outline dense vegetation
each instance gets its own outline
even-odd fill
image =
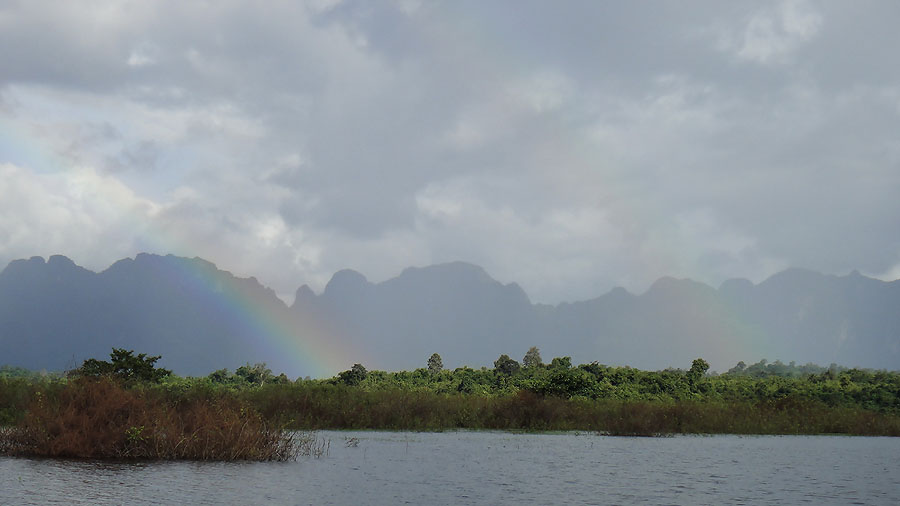
[[[294,433],[265,419],[246,401],[222,389],[204,388],[202,382],[189,389],[168,389],[161,384],[172,372],[153,366],[160,357],[150,357],[114,348],[109,362],[89,358],[69,379],[61,378],[38,380],[17,370],[4,370],[5,376],[0,378],[0,406],[4,406],[6,421],[18,417],[16,426],[0,431],[0,454],[56,457],[221,460],[287,460],[304,451],[315,451],[315,439],[307,435]]]
[[[292,381],[284,375],[275,375],[264,364],[244,365],[233,372],[223,369],[201,378],[182,378],[153,366],[157,358],[114,349],[110,362],[90,360],[67,376],[42,375],[11,368],[0,369],[0,423],[17,427],[6,430],[1,449],[10,454],[28,447],[31,454],[169,458],[285,458],[285,429],[355,429],[440,430],[456,428],[520,430],[591,430],[609,434],[652,435],[679,433],[809,434],[829,433],[900,436],[900,373],[762,361],[748,366],[742,363],[723,374],[710,373],[708,363],[698,358],[685,370],[644,371],[627,367],[610,367],[596,363],[574,366],[568,357],[559,357],[544,365],[538,349],[532,347],[520,363],[504,354],[490,368],[445,370],[440,356],[434,353],[419,370],[395,372],[369,371],[360,363],[330,379]],[[233,451],[234,446],[254,446],[238,439],[249,430],[268,450]],[[114,444],[105,446],[92,439],[103,430]],[[190,446],[215,436],[221,439],[202,448]],[[59,442],[75,433],[83,446]],[[108,448],[97,454],[83,448]]]

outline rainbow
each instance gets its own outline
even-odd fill
[[[348,369],[353,361],[365,363],[365,357],[345,348],[340,333],[332,329],[325,323],[292,315],[287,305],[273,312],[271,304],[263,304],[246,295],[246,291],[235,289],[224,289],[220,286],[223,272],[214,265],[195,259],[177,257],[179,261],[171,262],[172,269],[165,270],[167,276],[175,276],[167,282],[181,284],[205,300],[199,301],[235,327],[236,335],[249,336],[250,344],[264,360],[286,365],[285,372],[318,378],[332,376],[342,370]],[[38,137],[28,135],[0,113],[0,164],[10,164],[43,177],[54,177],[77,170],[59,157]],[[120,209],[121,218],[135,225],[131,229],[146,231],[135,239],[135,247],[145,251],[179,252],[192,251],[192,247],[186,244],[174,245],[180,242],[147,222],[147,216],[132,209]],[[255,281],[232,277],[235,285]],[[103,194],[103,184],[93,189]],[[114,198],[108,198],[109,203],[120,202]]]
[[[199,258],[190,259],[168,255],[167,269],[157,271],[164,276],[171,276],[166,281],[173,285],[179,285],[201,298],[198,302],[222,316],[238,335],[247,336],[253,348],[258,351],[259,356],[277,358],[290,372],[313,377],[329,377],[344,369],[348,369],[347,358],[353,354],[341,346],[342,340],[338,334],[312,318],[299,318],[291,314],[291,310],[279,300],[279,305],[273,307],[268,296],[265,301],[254,299],[249,290],[242,290],[241,285],[256,284],[256,280],[237,278],[226,271],[221,271],[213,264]],[[256,290],[265,289],[275,298],[274,293],[260,285]],[[223,279],[227,280],[227,285],[223,287]],[[137,259],[148,254],[138,254]]]

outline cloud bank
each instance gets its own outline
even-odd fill
[[[288,299],[302,282],[320,291],[335,270],[350,267],[377,281],[397,274],[405,266],[459,260],[480,264],[501,281],[517,281],[535,301],[552,303],[593,297],[620,285],[638,293],[663,274],[716,284],[735,276],[758,281],[785,267],[800,266],[841,275],[855,268],[873,276],[900,277],[900,137],[900,67],[892,64],[900,39],[892,23],[900,12],[895,2],[656,3],[434,2],[274,1],[262,7],[243,2],[90,2],[76,4],[33,1],[0,4],[0,134],[0,264],[19,257],[61,253],[94,270],[141,251],[204,257],[241,276],[254,275]]]

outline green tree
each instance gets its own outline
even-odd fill
[[[731,374],[738,375],[743,374],[747,366],[744,361],[739,361],[734,367],[728,370],[726,374]]]
[[[225,383],[231,378],[231,374],[227,368],[223,368],[215,371],[209,374],[208,377],[209,380],[215,383]]]
[[[106,376],[112,376],[126,381],[145,382],[158,382],[172,373],[170,370],[155,367],[155,363],[162,357],[158,356],[148,356],[142,353],[135,356],[133,350],[127,350],[119,348],[113,348],[110,354],[110,361],[105,361],[94,359],[87,359],[77,371],[80,375],[93,377]]]
[[[261,385],[269,382],[273,377],[272,371],[267,367],[265,363],[258,363],[251,365],[249,363],[236,369],[235,376],[242,378],[243,380],[252,385]]]
[[[595,397],[595,391],[596,381],[594,376],[589,372],[579,368],[567,369],[557,368],[551,369],[548,376],[536,384],[535,392],[540,394],[547,395],[551,395],[568,398],[576,395],[588,397]]]
[[[541,356],[538,348],[534,346],[531,346],[523,358],[522,366],[527,369],[532,368],[539,367],[543,365]]]
[[[556,357],[551,360],[550,369],[568,369],[572,368],[571,357],[566,356],[562,357]]]
[[[502,354],[494,363],[494,371],[508,376],[517,373],[521,367],[519,363],[505,354]]]
[[[355,386],[362,382],[366,377],[368,373],[365,367],[357,363],[352,366],[350,370],[339,373],[339,380],[345,384],[351,386]]]
[[[703,358],[698,358],[693,361],[690,369],[687,374],[689,382],[693,385],[698,384],[708,370],[710,366]]]
[[[432,375],[439,373],[443,370],[442,357],[437,353],[433,353],[427,362],[427,366],[429,371]]]

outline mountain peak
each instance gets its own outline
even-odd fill
[[[344,269],[335,273],[327,284],[323,292],[323,296],[330,297],[340,296],[366,289],[366,288],[372,285],[363,274],[351,269]]]
[[[670,294],[686,290],[693,291],[708,291],[713,289],[706,284],[686,278],[679,279],[669,276],[663,276],[653,283],[644,295],[657,294]]]
[[[624,299],[631,298],[634,296],[628,290],[620,286],[616,286],[607,293],[607,297],[618,299]]]
[[[61,255],[53,255],[48,258],[47,264],[58,267],[76,267],[76,264],[72,260],[65,256]]]
[[[477,265],[461,261],[444,263],[431,265],[424,267],[409,267],[403,270],[396,279],[404,279],[431,278],[464,279],[482,282],[489,282],[494,280],[483,268]]]
[[[316,300],[316,295],[313,291],[307,284],[304,284],[300,287],[299,287],[295,293],[295,298],[292,307],[300,307],[308,305]]]
[[[789,290],[808,289],[811,285],[818,284],[827,278],[824,274],[811,270],[803,268],[792,267],[773,275],[758,285],[761,288],[765,290]]]
[[[723,282],[719,287],[719,292],[720,292],[726,295],[732,295],[745,294],[749,292],[753,289],[754,285],[750,280],[743,278],[732,278]]]
[[[765,348],[781,359],[844,363],[855,366],[896,368],[900,360],[896,312],[900,291],[883,289],[882,283],[853,271],[845,276],[826,275],[803,269],[788,269],[757,285],[745,279],[726,280],[718,289],[688,279],[660,278],[640,297],[620,287],[589,301],[553,306],[534,305],[516,283],[501,284],[476,264],[457,262],[409,268],[387,281],[371,284],[362,273],[347,269],[335,273],[319,297],[306,284],[297,289],[291,310],[254,278],[237,278],[204,259],[142,253],[131,259],[120,260],[98,275],[59,255],[12,261],[0,275],[0,348],[9,351],[2,359],[31,367],[57,368],[73,355],[80,359],[103,355],[112,346],[133,348],[167,357],[167,366],[182,372],[201,373],[250,361],[266,361],[278,367],[298,367],[297,358],[266,354],[266,339],[330,339],[336,349],[353,350],[354,355],[336,358],[347,362],[367,360],[367,367],[409,369],[437,350],[449,365],[476,365],[504,353],[517,353],[534,344],[549,354],[571,355],[575,361],[602,360],[648,368],[682,365],[701,355],[719,368],[738,360],[759,359],[747,350]],[[324,368],[311,358],[303,367]]]

